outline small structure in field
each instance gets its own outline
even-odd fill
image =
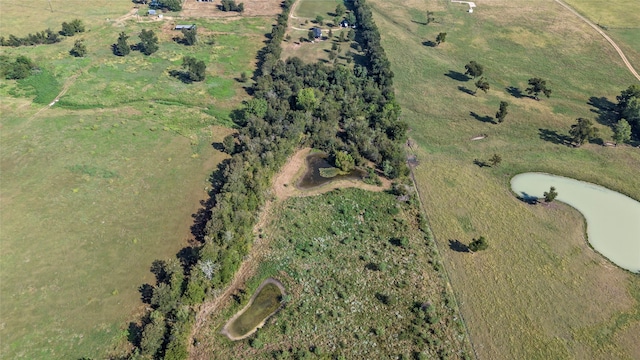
[[[153,16],[157,15],[156,14],[156,10],[148,10],[148,15]]]
[[[317,39],[322,37],[322,32],[320,28],[315,27],[313,28],[312,29],[313,33],[315,38]]]
[[[183,30],[183,29],[187,30],[191,30],[196,28],[196,25],[194,24],[190,25],[177,25],[175,26],[175,30]]]

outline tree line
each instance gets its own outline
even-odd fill
[[[34,34],[30,33],[24,37],[18,37],[12,34],[8,38],[0,37],[0,46],[9,46],[13,47],[37,45],[42,44],[52,44],[60,42],[62,39],[60,35],[65,36],[74,36],[76,33],[85,32],[85,27],[81,20],[75,19],[69,23],[65,22],[62,23],[62,30],[57,33],[50,29],[38,32]]]
[[[265,47],[259,52],[259,62],[252,91],[254,97],[243,104],[242,108],[234,112],[234,120],[241,126],[237,135],[224,139],[224,148],[233,156],[221,164],[213,177],[211,199],[200,215],[206,225],[200,227],[194,225],[194,233],[202,245],[181,250],[181,263],[156,261],[152,269],[157,279],[156,285],[144,285],[144,293],[153,310],[146,315],[139,337],[134,343],[137,347],[131,358],[150,358],[183,359],[187,357],[187,341],[194,319],[193,305],[199,304],[216,289],[222,289],[231,280],[251,246],[254,236],[252,231],[258,211],[267,197],[272,178],[298,146],[311,146],[337,155],[359,166],[370,160],[389,177],[394,178],[408,174],[402,146],[406,138],[406,125],[398,119],[400,108],[395,101],[391,80],[393,75],[379,40],[379,34],[371,17],[371,11],[363,0],[352,3],[363,33],[359,37],[361,46],[371,58],[366,66],[357,65],[352,69],[342,65],[331,66],[320,63],[306,64],[296,57],[280,61],[281,48],[292,0],[286,0]]]

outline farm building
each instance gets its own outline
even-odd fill
[[[322,32],[320,28],[315,27],[313,28],[312,29],[312,30],[314,34],[315,38],[320,38],[322,36]]]
[[[148,15],[156,15],[156,10],[148,10]]]
[[[185,29],[188,30],[195,29],[196,27],[196,25],[194,24],[190,25],[177,25],[175,26],[175,30],[181,30]]]

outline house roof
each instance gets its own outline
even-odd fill
[[[150,15],[154,15],[156,14],[156,10],[148,10],[148,14]]]
[[[180,30],[185,29],[189,30],[197,27],[195,26],[197,25],[193,24],[191,25],[177,25],[175,26],[175,30]]]
[[[315,37],[319,37],[322,36],[322,33],[320,28],[315,27],[311,30],[314,32]]]

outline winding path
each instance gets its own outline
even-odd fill
[[[609,42],[614,48],[618,53],[622,60],[629,70],[638,81],[640,81],[640,76],[628,60],[622,51],[619,47],[602,29],[580,14],[575,10],[567,4],[560,0],[553,0],[571,12],[593,28]]]

